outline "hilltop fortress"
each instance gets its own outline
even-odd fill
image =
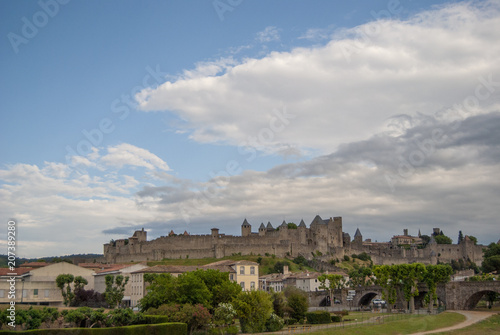
[[[452,260],[470,260],[478,265],[482,264],[482,245],[476,245],[467,236],[460,244],[437,244],[433,237],[424,248],[418,245],[420,238],[408,235],[406,228],[403,235],[393,237],[392,242],[372,242],[368,240],[363,241],[361,233],[358,228],[352,241],[349,234],[342,232],[342,217],[332,217],[326,220],[317,215],[307,227],[303,220],[299,224],[296,229],[289,229],[285,221],[275,229],[269,222],[267,225],[261,224],[257,232],[252,232],[252,227],[245,218],[241,226],[241,236],[236,236],[220,234],[218,228],[212,228],[210,235],[190,235],[186,233],[177,236],[172,232],[167,236],[163,236],[147,242],[147,233],[144,229],[134,232],[133,236],[127,239],[120,239],[104,245],[104,257],[107,262],[112,263],[183,258],[200,258],[211,257],[220,258],[240,253],[242,255],[273,254],[279,257],[296,257],[300,255],[310,259],[314,256],[329,259],[336,258],[341,259],[346,255],[358,254],[364,252],[370,255],[375,264],[395,264],[419,262],[426,264],[448,263]]]

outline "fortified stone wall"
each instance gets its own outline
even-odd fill
[[[185,235],[163,236],[151,241],[147,241],[147,232],[143,230],[135,232],[133,236],[127,240],[118,240],[113,244],[109,243],[104,245],[104,257],[107,262],[123,262],[186,258],[202,258],[211,257],[220,258],[240,253],[244,255],[257,254],[271,254],[281,257],[289,256],[294,257],[301,255],[309,259],[322,254],[325,261],[336,258],[341,259],[346,255],[359,254],[365,252],[370,255],[374,264],[398,264],[418,262],[426,264],[448,263],[452,260],[469,259],[478,265],[482,263],[482,250],[485,246],[475,245],[467,238],[459,244],[439,245],[433,240],[423,249],[419,249],[415,244],[408,248],[393,246],[389,243],[377,243],[363,242],[359,229],[352,242],[349,235],[342,232],[342,217],[337,217],[324,220],[318,215],[312,221],[308,229],[302,220],[297,229],[289,229],[284,221],[276,230],[269,222],[266,228],[262,223],[257,233],[251,233],[251,226],[245,219],[242,225],[242,236],[236,236],[220,234],[216,228],[212,229],[212,235]]]

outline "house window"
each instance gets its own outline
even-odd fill
[[[244,266],[241,266],[240,269],[240,274],[243,275],[245,274],[245,270]]]
[[[250,274],[253,275],[255,274],[255,267],[253,266],[251,267],[250,268]]]
[[[28,290],[24,289],[22,291],[22,296],[23,298],[27,297],[27,291]]]
[[[252,281],[250,284],[250,289],[253,289],[251,290],[255,289],[255,282]]]
[[[4,298],[4,291],[2,288],[0,291],[0,298]]]
[[[44,292],[44,297],[47,298],[49,297],[49,289],[45,289]]]
[[[241,282],[240,285],[243,291],[245,288],[245,283],[243,282]]]
[[[34,296],[38,296],[38,289],[34,289],[33,292],[33,294]]]
[[[234,280],[234,278],[233,274],[230,274],[230,280]]]

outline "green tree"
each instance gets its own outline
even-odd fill
[[[106,287],[105,292],[105,298],[108,303],[112,308],[118,308],[124,296],[125,286],[128,282],[129,278],[128,276],[124,277],[123,275],[119,275],[115,276],[111,275],[105,275],[105,283]]]
[[[482,266],[484,272],[487,272],[500,271],[500,255],[496,255],[484,259]]]
[[[192,334],[194,330],[200,329],[206,327],[210,322],[212,318],[207,308],[201,304],[197,304],[193,305],[189,304],[184,304],[178,313],[178,322],[182,322],[187,324],[188,328],[189,334]]]
[[[61,290],[61,293],[63,297],[64,303],[65,306],[69,306],[74,297],[74,293],[72,291],[71,284],[74,280],[74,276],[71,274],[59,274],[56,279],[56,283],[57,287]]]
[[[290,229],[296,229],[298,228],[296,224],[292,222],[291,222],[287,224],[289,230]]]
[[[346,283],[345,279],[342,275],[334,274],[325,274],[318,276],[318,281],[321,283],[320,286],[321,289],[325,289],[329,291],[330,298],[332,302],[333,302],[335,298],[334,296],[335,290],[341,289],[345,287]]]
[[[434,237],[437,244],[452,244],[452,239],[449,237],[445,235],[438,235]]]
[[[404,292],[405,301],[409,302],[409,308],[411,313],[414,313],[415,308],[414,301],[414,297],[419,295],[418,286],[418,282],[422,281],[426,272],[426,268],[423,264],[419,263],[415,263],[411,264],[407,264],[393,265],[399,273],[399,278],[402,283],[402,287]]]
[[[500,244],[495,243],[491,243],[483,252],[484,253],[482,266],[483,272],[487,272],[500,271]]]
[[[396,289],[399,284],[400,283],[392,279],[396,276],[392,276],[393,271],[392,267],[387,265],[381,265],[379,266],[374,266],[373,271],[376,278],[375,283],[382,287],[382,294],[383,298],[387,301],[387,309],[388,313],[392,313],[392,307],[396,301],[397,297],[397,293]]]
[[[144,281],[150,284],[148,288],[148,292],[140,302],[141,310],[144,311],[153,308],[157,308],[164,304],[201,304],[210,309],[214,308],[221,303],[231,302],[241,291],[241,287],[236,283],[229,280],[229,274],[226,272],[221,272],[213,269],[205,270],[200,269],[192,272],[187,272],[175,278],[168,274],[144,274]]]
[[[203,280],[198,276],[196,272],[187,272],[182,274],[177,277],[177,284],[175,287],[178,293],[176,302],[182,304],[201,304],[210,309],[210,302],[212,298],[212,294]]]
[[[233,303],[240,321],[241,331],[247,333],[261,332],[265,331],[265,326],[266,322],[270,317],[273,310],[272,303],[269,294],[263,291],[251,291],[249,292],[241,292]]]
[[[440,264],[436,265],[426,265],[426,271],[423,277],[423,280],[427,285],[429,291],[428,292],[426,299],[429,303],[429,311],[432,311],[434,301],[437,299],[436,289],[438,283],[445,283],[449,281],[453,271],[450,265],[445,265]]]
[[[273,305],[274,314],[275,314],[280,317],[283,318],[285,313],[286,307],[286,300],[285,296],[283,292],[272,292],[271,294],[271,298]]]
[[[236,311],[231,303],[220,303],[217,308],[215,308],[213,316],[214,323],[220,328],[221,328],[221,334],[223,334],[223,328],[224,328],[232,324],[234,319],[237,315]]]
[[[351,288],[362,287],[369,286],[369,285],[373,284],[372,276],[373,274],[372,269],[368,267],[360,267],[349,272],[349,284]]]
[[[279,261],[275,263],[273,269],[275,274],[276,273],[283,273],[284,271],[284,266],[290,266],[290,263],[287,261]]]
[[[78,276],[74,278],[74,292],[76,293],[78,290],[83,289],[84,286],[88,284],[88,281],[84,278],[82,276]]]
[[[176,284],[176,279],[172,275],[163,273],[161,274],[149,274],[145,273],[144,276],[144,282],[150,284],[147,289],[147,293],[139,302],[140,310],[143,312],[152,308],[158,308],[162,305],[176,302],[178,293],[175,288]]]
[[[290,286],[285,289],[284,293],[287,300],[288,313],[290,318],[296,321],[304,320],[306,314],[309,307],[308,299],[307,294],[303,291],[295,287]]]

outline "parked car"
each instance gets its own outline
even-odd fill
[[[373,302],[374,305],[385,305],[386,303],[387,302],[381,299],[374,299]]]

